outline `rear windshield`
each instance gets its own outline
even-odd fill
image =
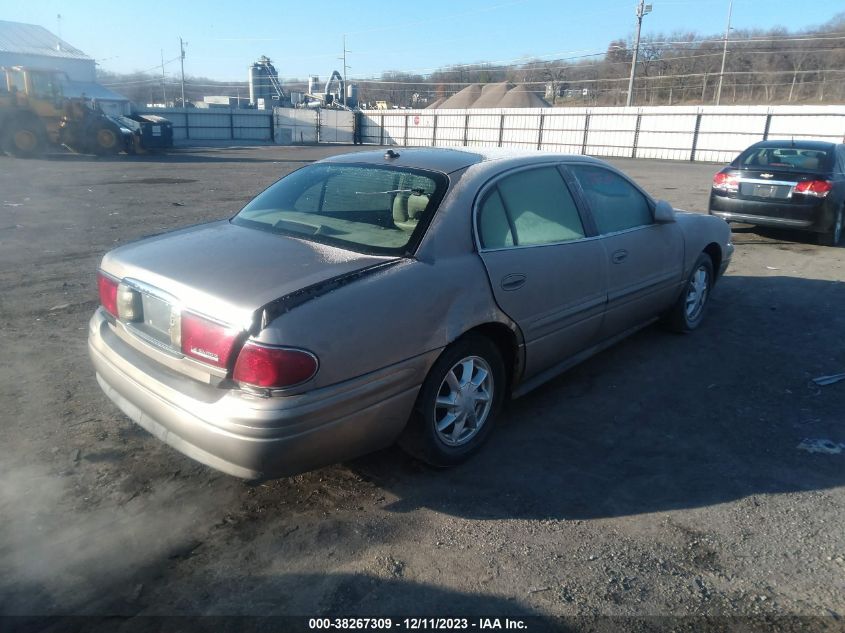
[[[760,168],[793,169],[811,171],[831,171],[833,162],[833,152],[817,149],[808,149],[792,146],[787,144],[782,147],[752,147],[743,152],[731,165],[740,168]]]
[[[296,171],[276,182],[245,206],[231,221],[236,224],[338,246],[369,254],[405,255],[412,254],[444,193],[448,182],[445,175],[426,171],[384,166],[348,164],[315,164]]]

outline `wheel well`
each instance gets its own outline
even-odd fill
[[[709,244],[705,247],[703,252],[707,254],[711,259],[714,270],[714,278],[719,275],[722,259],[722,254],[720,246],[716,242]]]
[[[505,365],[508,384],[507,389],[510,390],[514,383],[518,364],[517,351],[518,346],[516,335],[510,328],[503,324],[499,323],[486,323],[470,330],[464,334],[475,333],[479,334],[489,339],[496,345],[500,352]]]

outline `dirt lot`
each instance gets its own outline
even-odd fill
[[[170,156],[102,159],[66,155],[31,161],[0,160],[0,614],[28,614],[451,615],[812,615],[816,626],[841,627],[845,613],[845,452],[819,453],[798,448],[805,438],[845,443],[845,382],[817,388],[810,378],[845,371],[845,249],[822,248],[802,236],[735,228],[736,255],[728,275],[717,287],[706,324],[691,336],[674,336],[653,326],[507,407],[501,425],[482,454],[461,467],[441,473],[415,463],[396,449],[292,478],[251,485],[195,464],[134,425],[100,392],[86,353],[86,322],[97,304],[94,272],[103,253],[120,243],[163,230],[225,217],[282,174],[325,155],[351,149],[257,147],[177,151]],[[690,210],[704,211],[713,165],[621,160],[615,162],[657,196]]]

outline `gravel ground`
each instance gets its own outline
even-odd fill
[[[174,151],[170,156],[93,158],[65,154],[27,162],[0,157],[0,578],[0,613],[8,615],[350,615],[741,616],[822,616],[812,625],[838,631],[845,617],[845,451],[811,452],[798,446],[806,439],[845,443],[845,382],[817,388],[811,378],[845,371],[845,249],[824,248],[802,235],[734,228],[735,262],[714,293],[708,321],[693,335],[677,336],[651,327],[507,407],[486,450],[465,465],[446,471],[432,471],[394,449],[291,478],[250,485],[196,464],[136,427],[99,391],[86,352],[86,323],[97,304],[94,273],[100,257],[113,246],[148,234],[230,215],[259,190],[296,167],[347,148],[230,147]],[[693,211],[705,211],[713,165],[652,161],[614,160],[656,196]]]

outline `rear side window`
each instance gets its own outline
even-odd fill
[[[520,172],[503,178],[498,182],[495,192],[490,194],[480,209],[479,230],[482,245],[487,248],[549,244],[584,238],[584,230],[576,205],[557,167],[544,167]]]
[[[487,197],[481,208],[479,219],[481,244],[483,248],[501,248],[513,246],[514,242],[511,226],[498,190],[494,189]]]
[[[624,178],[609,170],[589,165],[568,165],[580,184],[589,204],[600,234],[613,233],[653,223],[653,213],[650,203],[644,195]]]

